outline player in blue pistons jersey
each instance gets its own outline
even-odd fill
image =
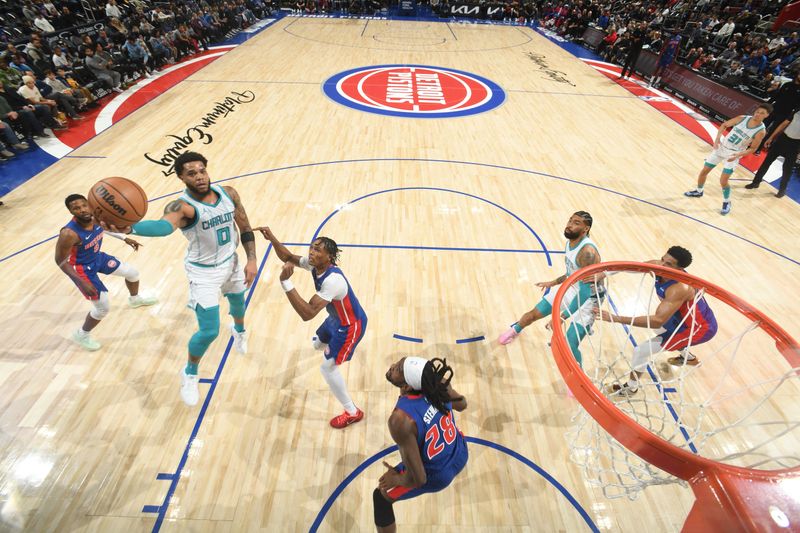
[[[93,351],[100,349],[101,345],[91,337],[90,333],[109,312],[110,306],[107,289],[97,274],[111,275],[124,277],[130,295],[129,300],[129,307],[149,306],[158,302],[155,297],[145,297],[139,294],[139,273],[135,267],[101,251],[103,236],[107,235],[122,240],[136,251],[141,244],[134,240],[119,234],[104,231],[94,218],[86,198],[79,194],[71,194],[65,200],[66,207],[73,216],[70,222],[61,229],[56,246],[55,261],[59,267],[75,284],[87,300],[91,302],[92,308],[86,316],[83,326],[72,334],[72,339],[86,350]]]
[[[199,362],[220,331],[219,297],[221,292],[227,299],[233,322],[230,326],[234,348],[240,353],[247,353],[247,342],[244,323],[246,290],[252,284],[257,272],[255,238],[239,194],[233,187],[212,185],[207,169],[207,159],[199,153],[185,152],[176,159],[174,166],[177,175],[187,188],[178,199],[168,203],[160,220],[146,220],[118,230],[145,236],[155,237],[166,236],[179,228],[189,243],[184,261],[189,285],[189,306],[196,315],[198,329],[188,341],[188,361],[181,371],[181,396],[186,405],[193,406],[199,402]],[[236,253],[240,240],[248,258],[243,268]]]
[[[338,366],[351,359],[367,328],[367,316],[347,279],[337,264],[339,250],[335,241],[326,237],[319,237],[312,242],[307,257],[292,254],[274,235],[268,227],[255,228],[272,244],[279,259],[284,262],[280,277],[281,284],[293,308],[305,322],[314,318],[324,308],[329,315],[316,332],[316,336],[312,340],[315,349],[323,351],[325,359],[320,369],[332,392],[344,407],[344,412],[330,420],[330,426],[340,429],[363,419],[364,414],[352,400]],[[316,292],[307,302],[300,296],[290,280],[296,265],[311,272]]]
[[[463,469],[468,460],[468,452],[465,438],[456,425],[453,410],[461,412],[467,407],[467,400],[449,385],[454,374],[445,359],[436,358],[429,360],[418,357],[404,357],[392,365],[386,374],[387,380],[400,389],[401,394],[388,422],[391,435],[398,446],[402,461],[399,465],[393,466],[384,461],[387,471],[379,480],[379,484],[373,493],[374,518],[378,531],[391,533],[396,530],[393,502],[409,499],[425,493],[437,492],[446,488]]]

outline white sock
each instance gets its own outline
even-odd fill
[[[350,397],[343,377],[333,359],[326,359],[320,367],[323,376],[334,395],[340,402],[348,414],[353,415],[357,414],[357,409],[354,403]]]
[[[629,381],[627,383],[628,387],[633,391],[637,391],[638,389],[638,381],[636,380],[629,379]]]
[[[83,327],[82,327],[76,332],[82,337],[88,337],[90,334],[90,332],[83,329]]]
[[[704,191],[704,185],[698,185],[696,188],[697,191],[702,192]]]

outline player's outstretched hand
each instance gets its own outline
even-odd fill
[[[598,307],[594,307],[593,311],[595,318],[599,320],[608,322],[612,322],[612,316],[606,311],[602,310]]]
[[[540,287],[538,288],[544,289],[552,287],[556,284],[551,281],[547,281],[545,282],[541,282],[535,283],[535,286]]]
[[[271,241],[275,240],[275,237],[268,226],[264,226],[262,227],[258,227],[254,228],[253,227],[254,231],[259,231],[265,239]]]
[[[383,461],[383,465],[388,469],[379,479],[379,488],[383,491],[387,491],[400,485],[402,478],[402,474],[396,471],[394,467],[389,464],[385,461]]]
[[[139,242],[133,239],[129,238],[125,238],[123,242],[128,245],[132,247],[134,251],[138,251],[138,248],[143,245]]]
[[[98,222],[104,230],[124,234],[130,234],[132,230],[130,226],[120,226],[120,227],[110,224],[109,224],[102,220],[98,220]]]
[[[294,264],[288,261],[284,263],[281,273],[279,277],[280,281],[284,281],[289,279],[292,275],[294,270]]]

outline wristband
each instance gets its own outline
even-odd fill
[[[281,285],[282,287],[285,292],[289,292],[294,289],[293,283],[289,280],[281,280]]]

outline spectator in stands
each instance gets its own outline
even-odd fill
[[[116,0],[109,0],[105,7],[105,13],[107,17],[113,19],[113,18],[120,19],[124,16],[117,4]]]
[[[174,63],[178,54],[177,49],[168,42],[164,37],[161,31],[157,29],[150,38],[148,43],[152,51],[157,65],[163,62]]]
[[[6,85],[15,89],[22,85],[22,73],[18,70],[9,66],[8,62],[4,56],[0,56],[0,85]]]
[[[108,30],[111,41],[116,45],[121,46],[123,45],[127,38],[128,30],[126,26],[117,18],[111,18],[108,25]]]
[[[613,47],[616,42],[618,37],[615,25],[611,24],[606,31],[606,36],[602,40],[598,46],[597,50],[597,54],[603,56],[605,51],[609,46]]]
[[[126,42],[123,48],[127,54],[129,61],[137,67],[137,69],[143,69],[149,78],[152,67],[152,58],[139,41],[139,36],[134,34],[129,34]]]
[[[743,63],[744,68],[749,74],[761,76],[766,69],[768,62],[767,54],[769,53],[767,47],[754,50],[753,54],[744,60]]]
[[[739,53],[737,49],[737,42],[730,40],[728,44],[727,48],[717,57],[713,65],[712,70],[715,74],[719,75],[725,71],[732,61],[739,58]]]
[[[721,26],[719,30],[715,33],[714,44],[721,44],[727,41],[733,34],[735,27],[734,19],[732,17],[727,19],[726,23]]]
[[[71,89],[82,107],[96,107],[99,105],[95,101],[96,99],[90,90],[84,86],[74,77],[72,72],[68,72],[63,69],[57,69],[56,78]],[[105,82],[97,82],[101,83],[105,85]]]
[[[26,0],[23,5],[22,12],[25,19],[32,25],[38,14],[37,10],[35,9],[30,0]]]
[[[722,75],[721,80],[724,84],[732,86],[737,86],[741,84],[745,81],[744,70],[741,63],[737,60],[733,60]]]
[[[23,85],[17,89],[17,93],[24,98],[25,98],[29,105],[36,107],[41,106],[47,106],[51,115],[56,123],[60,126],[66,125],[57,118],[58,114],[58,106],[56,101],[52,99],[44,97],[36,86],[34,75],[27,75],[23,77]]]
[[[42,14],[39,14],[35,19],[33,23],[35,27],[39,29],[45,33],[51,33],[55,32],[55,29],[48,19]]]
[[[25,99],[15,92],[9,91],[2,85],[0,85],[0,118],[9,119],[11,122],[20,126],[26,138],[39,137],[46,137],[48,136],[44,130],[45,126],[54,129],[65,129],[52,118],[48,106],[43,105],[32,106]]]
[[[20,72],[24,75],[30,73],[35,73],[34,68],[27,64],[26,55],[18,52],[13,56],[13,60],[8,63],[13,68],[14,68]]]
[[[52,58],[52,62],[55,68],[63,68],[67,70],[71,70],[72,66],[72,62],[63,51],[60,46],[55,46]]]
[[[44,81],[47,86],[51,88],[52,92],[49,96],[58,102],[59,106],[63,108],[68,116],[74,120],[79,120],[84,118],[78,114],[81,104],[79,100],[70,87],[60,80],[57,79],[53,71],[48,69],[45,73],[46,77]]]
[[[106,81],[114,92],[122,93],[120,86],[122,80],[120,73],[112,69],[113,62],[105,59],[103,57],[95,56],[95,51],[91,48],[87,48],[85,52],[86,56],[85,63],[92,73],[99,79]]]
[[[71,27],[77,25],[77,19],[68,6],[63,6],[59,15],[54,22],[54,26],[58,29],[62,29]]]
[[[0,152],[0,159],[4,158],[7,159],[16,155],[8,150],[11,148],[21,151],[29,149],[29,145],[21,139],[19,138],[9,122],[5,120],[0,120],[0,148],[3,148]]]

